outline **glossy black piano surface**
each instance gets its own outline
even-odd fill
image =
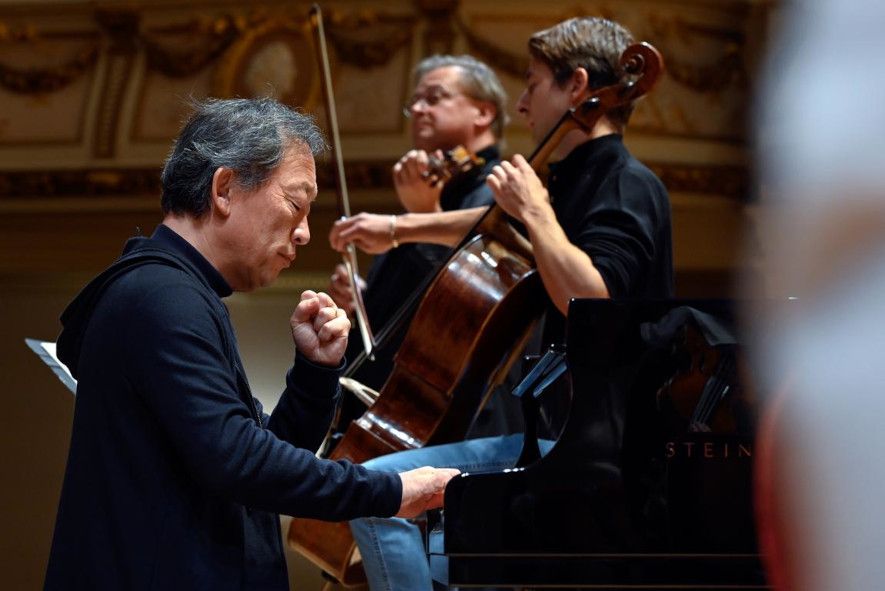
[[[703,428],[679,412],[676,389],[694,361],[685,345],[686,325],[697,326],[697,317],[712,318],[714,326],[700,331],[719,345],[715,350],[742,351],[735,338],[727,347],[734,311],[730,301],[615,302],[599,300],[575,300],[570,307],[566,355],[571,377],[572,398],[567,421],[554,448],[542,459],[503,473],[461,475],[447,486],[444,513],[445,553],[449,558],[449,584],[453,587],[545,587],[675,589],[765,589],[763,570],[757,552],[752,503],[754,412],[750,387],[744,387],[746,369],[732,371],[731,385],[719,392],[718,415],[728,420]],[[671,379],[671,389],[661,387]]]

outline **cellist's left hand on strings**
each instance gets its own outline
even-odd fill
[[[550,200],[548,192],[535,172],[522,155],[515,155],[511,162],[503,161],[493,168],[486,181],[493,193],[497,203],[505,212],[522,222],[526,223],[526,218],[544,207],[549,207]]]
[[[369,254],[381,254],[391,249],[393,245],[391,233],[391,215],[381,215],[363,212],[351,217],[339,219],[333,224],[329,237],[329,241],[332,248],[340,252],[345,251],[348,243],[352,243],[361,250]]]
[[[347,345],[348,335],[351,325],[344,310],[338,307],[327,293],[307,290],[301,294],[301,299],[290,319],[291,329],[296,348],[309,360],[320,365],[337,366],[341,361]]]

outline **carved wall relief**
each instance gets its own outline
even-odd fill
[[[12,24],[0,21],[0,130],[0,145],[75,145],[83,140],[86,108],[100,53],[100,36],[96,31],[82,30],[43,31],[31,22]]]
[[[224,97],[241,97],[270,96],[288,104],[301,106],[304,110],[311,110],[318,100],[319,90],[316,61],[309,25],[305,18],[275,18],[255,23],[244,31],[239,38],[222,57],[216,69],[214,89],[216,95]]]
[[[411,69],[420,58],[435,51],[471,52],[497,69],[513,103],[522,89],[522,77],[527,63],[526,40],[531,33],[571,16],[598,15],[614,18],[632,30],[637,38],[652,41],[664,54],[669,71],[655,92],[640,102],[631,122],[629,141],[641,154],[645,146],[679,145],[675,160],[668,160],[669,148],[654,148],[646,157],[674,186],[736,197],[746,194],[747,184],[734,174],[710,175],[710,169],[746,170],[746,119],[753,78],[750,55],[759,52],[757,30],[765,11],[747,1],[639,0],[547,3],[543,7],[526,2],[427,0],[358,3],[341,0],[326,5],[326,26],[344,150],[348,164],[368,170],[394,160],[409,145],[401,107],[410,90]],[[0,151],[15,149],[15,161],[22,162],[28,146],[69,145],[87,156],[76,167],[87,172],[115,168],[127,171],[157,169],[188,110],[189,97],[271,95],[323,118],[307,14],[309,3],[268,0],[243,5],[227,0],[198,0],[188,4],[132,2],[126,5],[75,5],[80,24],[66,29],[44,21],[38,10],[20,11],[12,17],[0,10]],[[528,136],[511,105],[510,150],[530,149]],[[42,155],[36,150],[27,162],[36,162]]]
[[[634,2],[586,4],[545,15],[498,12],[465,12],[456,23],[470,50],[516,82],[507,88],[521,87],[521,79],[528,62],[524,43],[532,32],[574,16],[601,16],[613,19],[628,27],[637,39],[652,42],[665,57],[667,73],[657,89],[639,104],[631,120],[631,132],[710,139],[717,141],[742,142],[746,136],[745,121],[750,92],[748,78],[746,37],[741,28],[746,25],[749,12],[738,5],[723,3],[723,9],[698,4],[695,8],[685,2],[679,5],[684,10],[675,11],[676,3]],[[516,46],[505,44],[517,39]]]

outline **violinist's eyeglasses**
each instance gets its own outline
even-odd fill
[[[435,106],[444,100],[453,98],[462,93],[453,92],[440,88],[436,88],[426,94],[420,95],[413,95],[406,103],[403,108],[403,113],[406,118],[410,118],[412,109],[422,105],[426,108]]]

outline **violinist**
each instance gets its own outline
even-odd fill
[[[488,172],[500,161],[498,143],[506,123],[506,94],[496,74],[485,64],[470,56],[435,55],[421,61],[413,71],[417,84],[403,111],[410,123],[413,146],[395,165],[392,172],[397,197],[407,212],[449,211],[490,205],[493,201],[492,192],[484,182]],[[359,213],[349,221],[383,236],[385,253],[375,258],[367,276],[363,297],[371,327],[377,335],[405,301],[450,254],[450,246],[413,242],[396,247],[398,216]],[[433,183],[424,178],[430,170],[432,159],[460,145],[475,156],[475,166],[445,182]],[[402,333],[383,344],[374,361],[362,364],[352,377],[371,388],[380,390],[392,367],[392,358],[402,341]],[[332,275],[329,293],[339,306],[351,312],[353,298],[345,266],[340,264]],[[342,410],[342,421],[357,416],[365,410],[356,399],[345,397]],[[362,346],[358,335],[351,334],[346,359],[355,360]]]
[[[626,150],[622,137],[633,107],[632,103],[607,112],[588,130],[570,130],[554,152],[546,189],[522,155],[494,167],[487,181],[499,206],[523,227],[532,244],[537,266],[549,299],[542,339],[547,343],[562,342],[568,302],[571,297],[666,298],[672,295],[672,254],[669,197],[661,181]],[[620,81],[619,57],[634,40],[624,27],[608,19],[587,17],[570,19],[533,35],[528,42],[530,60],[525,79],[526,87],[516,106],[525,119],[535,140],[541,140],[567,110],[580,104],[596,90]],[[367,518],[350,522],[372,590],[431,590],[431,574],[418,527],[406,520]],[[485,438],[400,452],[371,460],[364,465],[383,470],[398,470],[415,465],[451,466],[474,472],[512,467],[521,451],[522,438],[518,435]],[[408,213],[398,217],[398,242],[427,241],[455,245],[483,214],[483,208],[450,212]],[[340,250],[350,240],[369,252],[382,252],[390,246],[388,237],[351,219],[337,222],[331,234],[332,244]],[[433,565],[434,579],[445,581],[444,564]],[[548,416],[557,417],[555,404]],[[548,440],[541,452],[551,447]]]

